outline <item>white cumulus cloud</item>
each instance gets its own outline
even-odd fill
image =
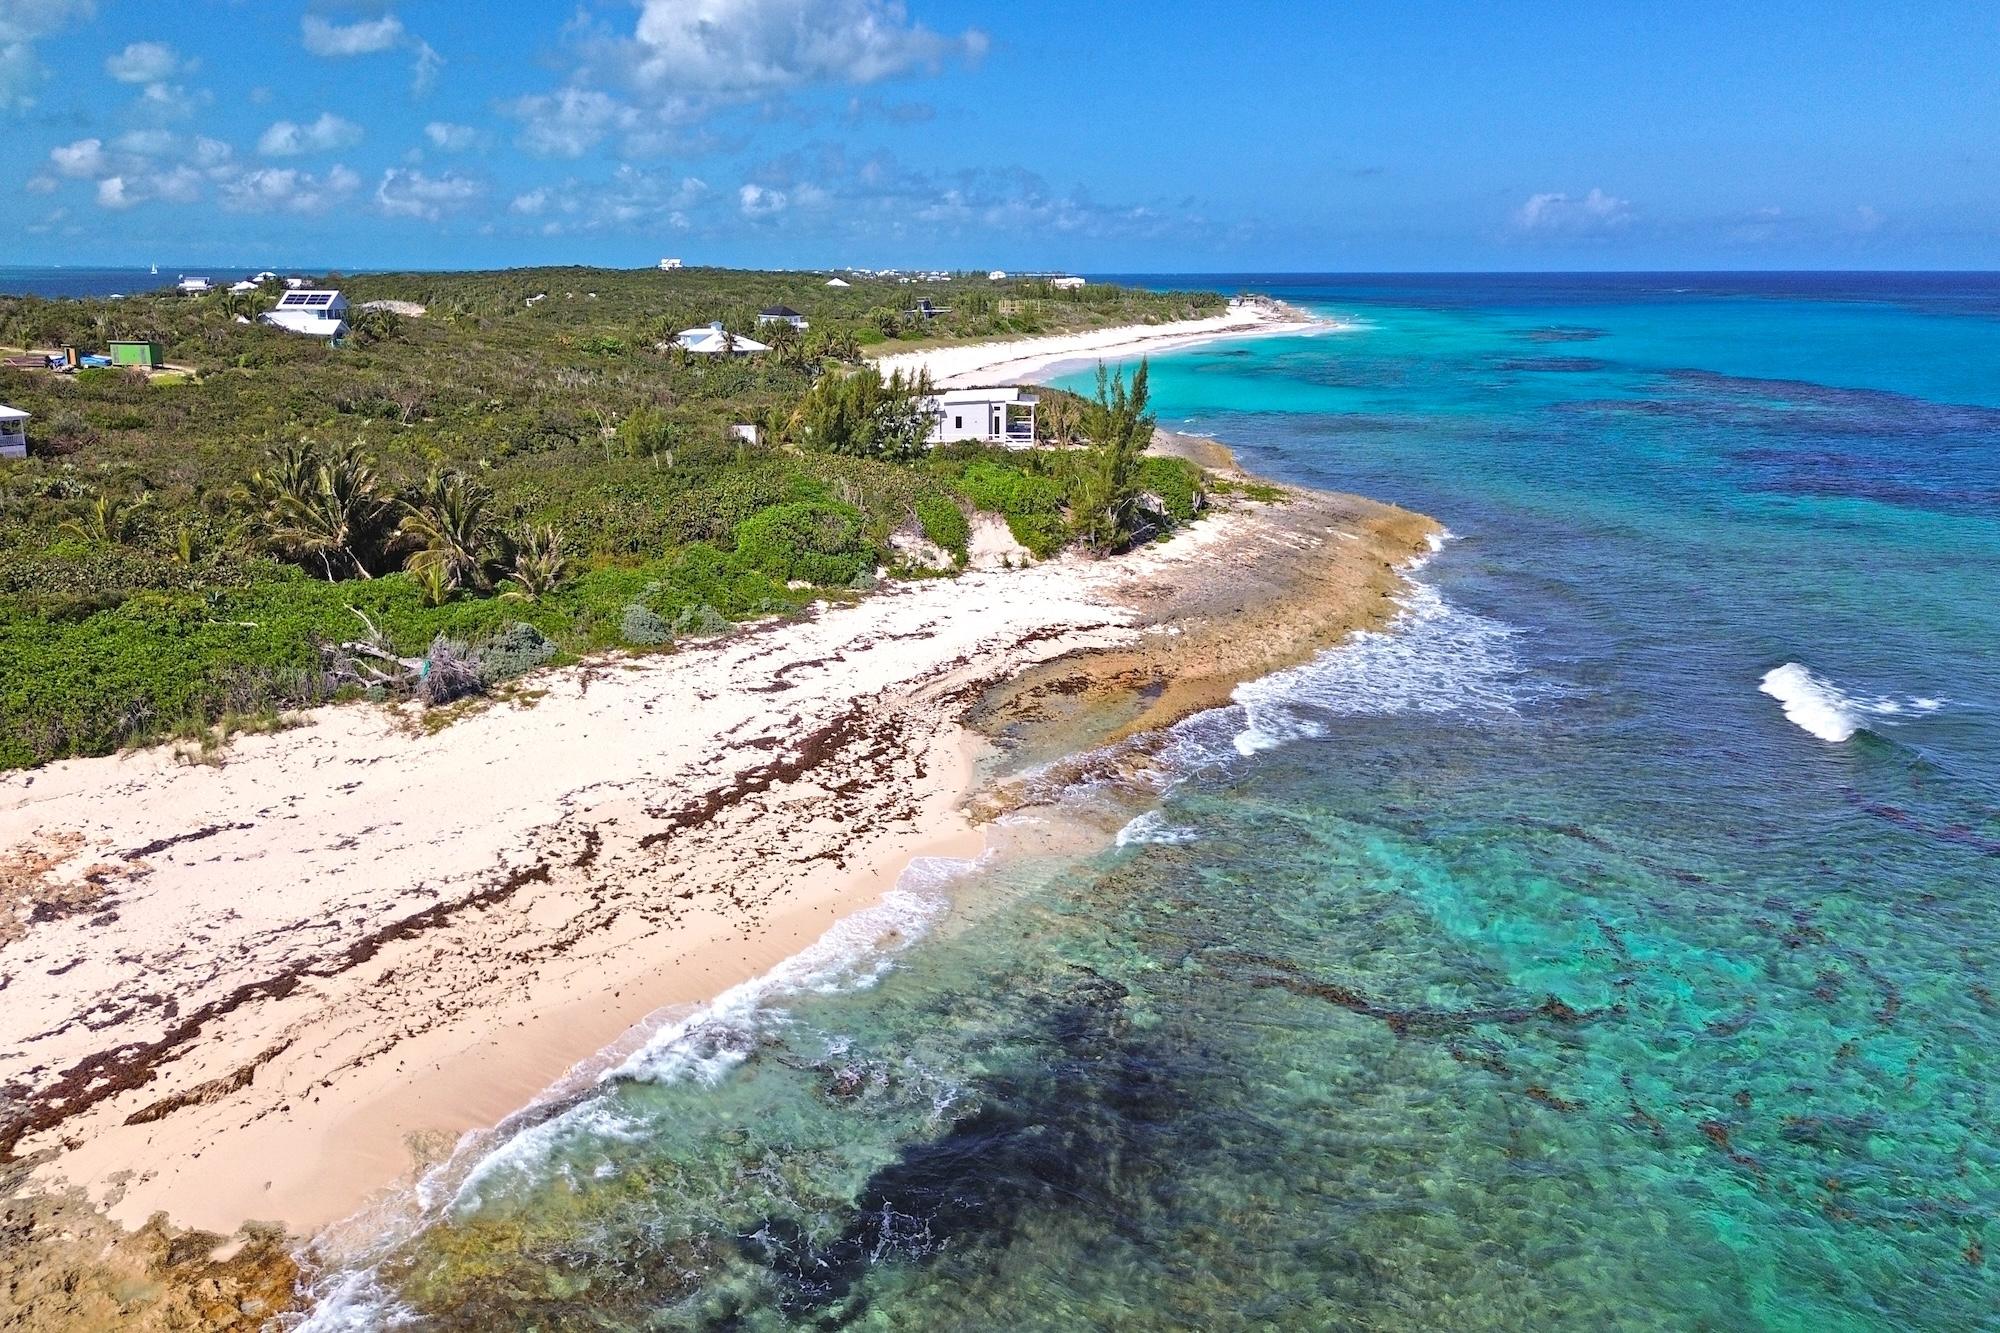
[[[433,221],[472,204],[485,194],[485,186],[477,180],[451,171],[434,177],[419,170],[403,168],[391,168],[384,173],[376,192],[376,202],[382,212],[390,217],[409,217]]]
[[[753,183],[746,183],[739,188],[739,207],[745,217],[756,219],[771,217],[783,212],[789,204],[789,197],[784,191],[772,189]]]
[[[185,62],[171,45],[163,42],[146,41],[131,43],[105,60],[105,72],[116,81],[132,84],[145,84],[165,81],[193,68],[193,62]]]
[[[399,17],[390,12],[378,18],[341,24],[311,13],[301,18],[301,35],[304,46],[311,54],[329,58],[346,58],[406,49],[413,54],[412,90],[420,95],[429,92],[435,84],[445,60],[427,41],[407,30]]]
[[[645,0],[634,37],[634,72],[642,84],[681,91],[696,89],[725,94],[759,94],[817,82],[869,83],[921,68],[935,67],[952,58],[976,59],[985,53],[989,39],[977,29],[950,37],[909,21],[904,7],[893,0]]]
[[[426,125],[424,133],[426,138],[435,149],[445,152],[461,152],[480,147],[486,142],[486,134],[475,127],[443,121],[432,121]]]
[[[1575,234],[1601,233],[1622,227],[1632,221],[1633,211],[1631,201],[1608,194],[1599,188],[1594,188],[1581,197],[1559,192],[1539,193],[1531,196],[1515,214],[1516,227],[1525,232]]]
[[[273,123],[259,138],[257,151],[266,156],[290,156],[308,153],[340,150],[357,144],[364,135],[361,127],[330,112],[323,112],[315,121],[304,124],[283,120]]]
[[[75,141],[51,150],[50,159],[56,171],[61,175],[76,178],[93,178],[102,175],[108,168],[108,160],[102,140],[94,137]]]
[[[95,0],[0,0],[0,114],[26,110],[35,104],[35,93],[48,75],[34,51],[35,42],[95,16]]]
[[[553,157],[579,157],[611,134],[636,128],[638,114],[617,99],[599,90],[569,87],[552,94],[539,94],[518,99],[509,109],[522,120],[521,146],[534,154]]]
[[[313,174],[293,168],[257,168],[230,177],[219,182],[218,197],[223,207],[232,211],[251,213],[286,212],[300,214],[320,214],[360,188],[361,180],[357,173],[343,165],[335,164],[323,174]]]
[[[317,15],[308,14],[301,19],[302,39],[307,50],[312,54],[327,57],[347,57],[378,53],[398,48],[405,40],[405,27],[395,14],[387,14],[378,19],[339,25]]]

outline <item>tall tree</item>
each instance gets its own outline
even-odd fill
[[[1142,360],[1128,389],[1122,371],[1113,376],[1099,363],[1095,399],[1084,408],[1083,432],[1093,444],[1082,460],[1073,502],[1072,527],[1079,541],[1101,554],[1123,550],[1130,544],[1138,508],[1138,463],[1153,437],[1157,419],[1149,412],[1149,363]]]

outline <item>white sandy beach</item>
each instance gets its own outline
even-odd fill
[[[1132,589],[1187,578],[1253,519],[1238,514],[1197,526],[1165,545],[1116,562],[1064,561],[901,586],[853,605],[669,654],[545,673],[515,702],[494,703],[428,736],[379,706],[324,708],[296,730],[240,740],[221,766],[184,765],[166,748],[0,775],[0,838],[20,929],[0,949],[0,1075],[16,1154],[52,1150],[36,1178],[83,1187],[127,1226],[163,1209],[174,1222],[228,1234],[249,1218],[307,1231],[346,1215],[409,1170],[413,1143],[443,1141],[514,1112],[571,1067],[659,1007],[704,999],[797,951],[837,916],[878,898],[915,853],[970,854],[980,843],[959,812],[970,786],[969,735],[955,719],[970,691],[1076,647],[1132,641]]]
[[[1266,299],[1235,301],[1223,316],[1150,325],[1130,325],[1081,333],[958,346],[947,346],[883,356],[874,362],[884,375],[928,373],[936,387],[944,388],[1047,379],[1059,368],[1099,361],[1118,361],[1231,338],[1292,334],[1340,328],[1335,322],[1301,317],[1297,311]]]

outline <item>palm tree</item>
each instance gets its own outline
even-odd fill
[[[59,531],[91,545],[104,546],[122,544],[137,534],[137,517],[147,508],[148,500],[144,497],[129,504],[99,495],[81,516],[68,519],[59,525]]]
[[[453,587],[468,582],[483,591],[491,588],[485,566],[492,539],[490,512],[493,497],[489,489],[459,472],[432,470],[414,499],[403,503],[405,514],[398,530],[421,541],[425,547],[409,562],[412,567],[431,564],[441,569]]]
[[[328,581],[335,579],[336,556],[364,578],[373,578],[358,552],[361,544],[377,527],[391,503],[379,486],[376,473],[356,443],[324,452],[307,441],[271,449],[266,468],[255,472],[238,491],[238,499],[250,507],[264,540],[299,559],[317,558]]]
[[[393,311],[377,307],[361,306],[352,311],[349,320],[350,327],[357,340],[364,346],[393,338],[401,332],[403,324],[402,317]]]
[[[567,573],[567,559],[563,553],[561,535],[553,526],[546,526],[528,528],[517,540],[513,565],[505,577],[512,586],[500,595],[506,600],[535,601],[558,586]]]

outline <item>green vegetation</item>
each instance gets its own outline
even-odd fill
[[[1196,514],[1205,480],[1188,463],[1130,456],[1146,418],[1142,379],[1101,406],[1051,392],[1051,439],[1085,448],[923,450],[922,390],[854,364],[858,348],[910,333],[982,337],[1211,314],[1221,298],[1100,288],[1057,294],[1036,283],[899,284],[862,278],[839,290],[808,274],[547,269],[478,274],[387,274],[335,280],[355,303],[388,298],[428,306],[424,317],[358,311],[355,336],[339,348],[237,320],[245,305],[224,295],[71,302],[0,298],[0,345],[103,347],[110,337],[152,338],[182,375],[110,369],[65,376],[0,370],[0,399],[35,413],[30,460],[0,466],[0,766],[15,767],[174,734],[197,735],[355,692],[430,695],[415,682],[446,675],[474,689],[550,661],[610,647],[656,648],[868,583],[891,556],[891,536],[915,531],[962,564],[975,509],[1002,515],[1021,544],[1046,557],[1076,538],[1110,551]],[[716,319],[777,349],[769,356],[720,360],[680,354],[671,334]],[[755,309],[780,302],[806,312],[813,328],[758,330]],[[923,295],[952,311],[916,328],[904,316]]]

